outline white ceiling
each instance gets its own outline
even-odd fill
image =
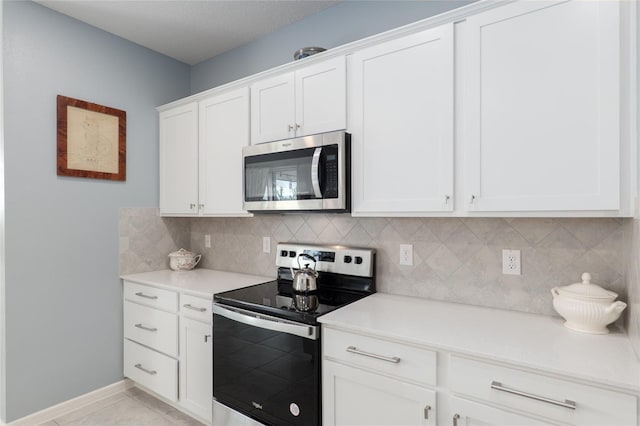
[[[141,0],[34,0],[39,4],[52,9],[188,64],[193,65],[261,37],[278,29],[335,4],[341,0]]]

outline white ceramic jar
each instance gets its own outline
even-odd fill
[[[591,277],[590,273],[583,273],[582,278],[583,282],[561,287],[556,287],[551,290],[553,297],[553,305],[556,311],[566,320],[563,326],[576,331],[594,334],[604,334],[609,333],[607,325],[617,320],[627,305],[620,301],[614,301],[618,295],[614,292],[606,290],[597,285],[590,283]]]
[[[202,256],[200,254],[196,255],[193,253],[182,248],[179,251],[173,252],[169,254],[169,265],[171,269],[175,271],[190,270],[194,268],[199,262]]]

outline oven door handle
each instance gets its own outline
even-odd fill
[[[265,329],[294,335],[316,341],[319,337],[319,326],[314,326],[263,315],[241,309],[224,306],[214,303],[212,308],[213,314],[222,316],[231,320]]]

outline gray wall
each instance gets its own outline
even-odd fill
[[[370,1],[345,1],[299,21],[253,42],[219,55],[192,67],[191,72],[191,92],[196,93],[293,61],[293,53],[300,48],[308,46],[319,46],[329,49],[432,16],[476,1],[474,0],[390,1]]]
[[[10,421],[112,383],[122,380],[122,290],[118,272],[118,209],[122,206],[158,206],[158,122],[155,106],[189,95],[189,67],[31,2],[4,2],[4,44],[6,227],[6,419]],[[127,111],[127,181],[120,182],[56,176],[56,98],[60,94]]]

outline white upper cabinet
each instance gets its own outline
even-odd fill
[[[167,216],[245,216],[250,214],[242,209],[242,147],[249,144],[249,87],[243,87],[160,112],[160,214]]]
[[[251,86],[251,140],[253,144],[273,141],[342,129],[346,128],[346,68],[344,55],[299,69],[295,71],[258,81]]]
[[[355,53],[350,61],[349,116],[348,131],[352,132],[353,174],[352,210],[354,215],[418,215],[431,212],[451,212],[453,207],[454,115],[454,54],[453,23],[366,48]]]
[[[469,17],[464,25],[464,141],[464,205],[467,210],[483,212],[619,210],[621,181],[620,44],[620,5],[614,1],[524,1],[509,4]]]
[[[160,213],[168,215],[197,215],[198,193],[198,108],[197,101],[188,104],[164,111],[159,114],[160,174]]]
[[[243,182],[242,147],[249,145],[249,90],[246,86],[238,89],[202,100],[199,104],[199,167],[200,173],[199,200],[200,214],[210,216],[243,216],[248,214],[242,207]]]

